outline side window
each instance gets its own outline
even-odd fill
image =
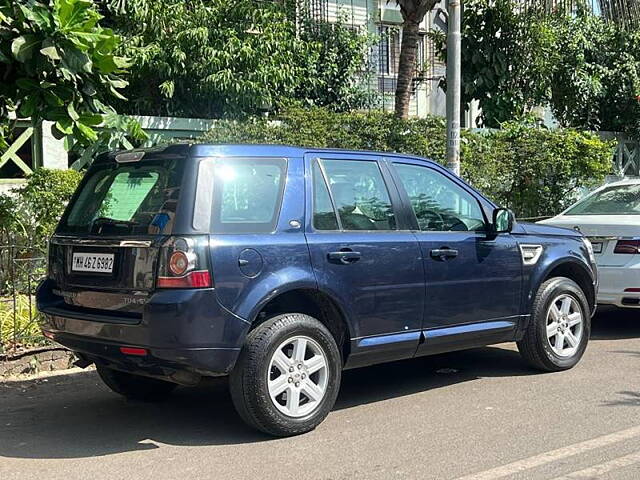
[[[215,160],[214,166],[213,201],[213,222],[211,226],[211,232],[224,234],[233,233],[269,233],[274,231],[280,211],[287,170],[287,160],[279,158],[272,159],[268,158],[221,158]]]
[[[347,160],[332,160],[322,160],[334,202],[340,218],[342,229],[347,230],[396,230],[396,220],[387,189],[378,165],[375,161]]]
[[[430,168],[414,165],[394,163],[402,183],[408,195],[420,229],[424,231],[485,231],[485,220],[477,200],[472,195],[440,173]]]
[[[319,165],[318,161],[314,161],[313,170],[313,187],[314,191],[313,202],[313,225],[316,230],[339,230],[336,215],[330,197],[329,192]]]

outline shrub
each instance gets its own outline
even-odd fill
[[[47,240],[52,234],[59,219],[62,214],[82,175],[75,170],[59,170],[37,169],[29,176],[25,185],[12,191],[10,195],[0,195],[0,296],[14,289],[19,292],[28,292],[32,290],[40,275],[44,274],[44,270]]]
[[[548,129],[524,123],[506,123],[502,129],[491,131],[482,139],[474,138],[463,153],[463,175],[485,194],[499,203],[512,209],[521,217],[553,216],[571,205],[585,189],[590,189],[602,182],[605,175],[611,171],[614,144],[600,139],[596,134],[568,129]]]
[[[3,244],[15,244],[27,247],[35,247],[44,251],[48,237],[52,234],[58,221],[83,175],[75,170],[51,170],[43,168],[38,168],[28,177],[24,186],[14,189],[11,195],[0,195],[0,239]]]
[[[512,208],[519,216],[530,217],[551,215],[568,206],[577,196],[581,189],[593,187],[601,182],[612,166],[613,145],[598,138],[595,134],[567,129],[550,130],[527,122],[505,124],[501,130],[487,131],[483,134],[464,131],[462,137],[462,176],[479,190],[498,204]],[[446,159],[445,124],[444,119],[437,117],[401,120],[386,112],[361,113],[357,112],[339,113],[320,108],[308,109],[292,109],[285,111],[274,120],[254,119],[243,121],[219,121],[202,139],[212,143],[270,143],[300,145],[309,147],[358,149],[419,155],[444,164]]]
[[[419,119],[400,120],[390,113],[375,111],[368,113],[356,112],[338,113],[322,108],[300,109],[294,108],[283,111],[273,122],[262,118],[243,121],[217,121],[213,129],[204,136],[205,141],[215,143],[269,143],[299,145],[322,148],[341,148],[410,153],[429,157],[441,163],[445,160],[446,143],[443,133],[445,127],[444,120],[438,117]]]

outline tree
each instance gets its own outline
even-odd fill
[[[482,113],[476,121],[484,127],[497,128],[503,122],[522,117],[535,106],[547,103],[550,90],[550,78],[559,53],[557,47],[557,29],[552,22],[558,17],[548,18],[531,9],[523,11],[516,8],[520,0],[466,0],[462,25],[462,102],[467,105],[474,100],[478,101]],[[431,36],[435,39],[436,47],[446,62],[446,38],[444,33],[432,32]]]
[[[577,16],[567,17],[558,27],[559,33],[556,47],[561,54],[550,79],[550,104],[555,117],[562,125],[586,129],[628,132],[636,136],[640,134],[640,33],[636,30],[628,30],[582,11]]]
[[[539,106],[549,107],[560,124],[567,127],[635,132],[640,132],[640,34],[635,30],[628,30],[624,24],[612,21],[595,14],[585,4],[574,10],[567,1],[567,9],[550,11],[547,4],[543,3],[523,9],[517,8],[520,0],[467,0],[463,22],[463,102],[478,100],[481,111],[480,124],[486,127],[498,127],[504,122],[523,117]],[[446,58],[446,48],[444,34],[432,34],[436,39],[437,48]]]
[[[306,53],[301,59],[305,76],[299,80],[299,84],[292,98],[306,105],[325,106],[337,111],[364,109],[376,104],[376,93],[370,92],[367,83],[375,71],[369,61],[368,53],[375,40],[374,36],[349,27],[346,17],[339,16],[336,22],[318,22],[311,19],[303,20],[300,38],[307,46]]]
[[[181,0],[105,0],[105,10],[114,28],[124,38],[120,53],[133,59],[126,94],[131,100],[119,107],[130,114],[163,115],[213,118],[242,116],[276,109],[283,104],[298,100],[312,105],[331,105],[338,109],[362,105],[363,97],[356,80],[366,61],[367,37],[351,30],[344,24],[318,25],[312,30],[304,19],[297,25],[291,15],[289,3],[242,0],[195,0],[188,2]]]
[[[13,112],[19,117],[30,118],[35,125],[43,119],[55,122],[55,133],[65,138],[68,148],[76,142],[85,146],[99,139],[96,127],[107,119],[115,121],[115,111],[109,106],[115,98],[123,98],[120,91],[126,84],[121,75],[125,72],[127,62],[115,54],[119,39],[111,30],[100,25],[101,17],[91,0],[0,0],[0,139],[13,128],[8,113]]]
[[[395,0],[400,7],[403,20],[402,31],[402,38],[397,79],[397,85],[395,95],[395,113],[397,117],[405,119],[408,117],[413,81],[415,74],[417,53],[419,38],[419,26],[427,13],[431,10],[439,0]]]

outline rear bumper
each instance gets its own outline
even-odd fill
[[[625,292],[626,289],[633,288],[640,288],[640,261],[637,264],[620,267],[598,267],[600,286],[597,297],[597,303],[602,304],[613,305],[626,308],[640,308],[640,292]]]
[[[42,328],[57,342],[83,355],[91,360],[109,364],[117,368],[157,376],[170,377],[178,372],[192,372],[201,375],[225,375],[234,367],[250,323],[231,313],[218,303],[214,289],[193,289],[159,290],[150,295],[144,306],[142,317],[138,322],[132,322],[130,318],[120,318],[107,315],[98,315],[67,308],[63,298],[53,294],[53,283],[49,279],[40,285],[37,295],[38,308],[43,314]],[[147,356],[124,355],[119,349],[124,346],[137,347],[147,349]]]
[[[222,375],[226,374],[233,367],[240,349],[206,348],[194,348],[172,349],[146,348],[147,354],[143,356],[129,355],[124,354],[119,350],[123,345],[65,333],[54,333],[54,340],[70,349],[84,359],[126,372],[170,380],[176,383],[188,385],[197,383],[201,376]]]

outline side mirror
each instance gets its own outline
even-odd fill
[[[515,215],[511,210],[504,208],[496,208],[493,212],[493,218],[492,227],[493,233],[499,234],[500,233],[508,233],[512,231],[515,220]]]

